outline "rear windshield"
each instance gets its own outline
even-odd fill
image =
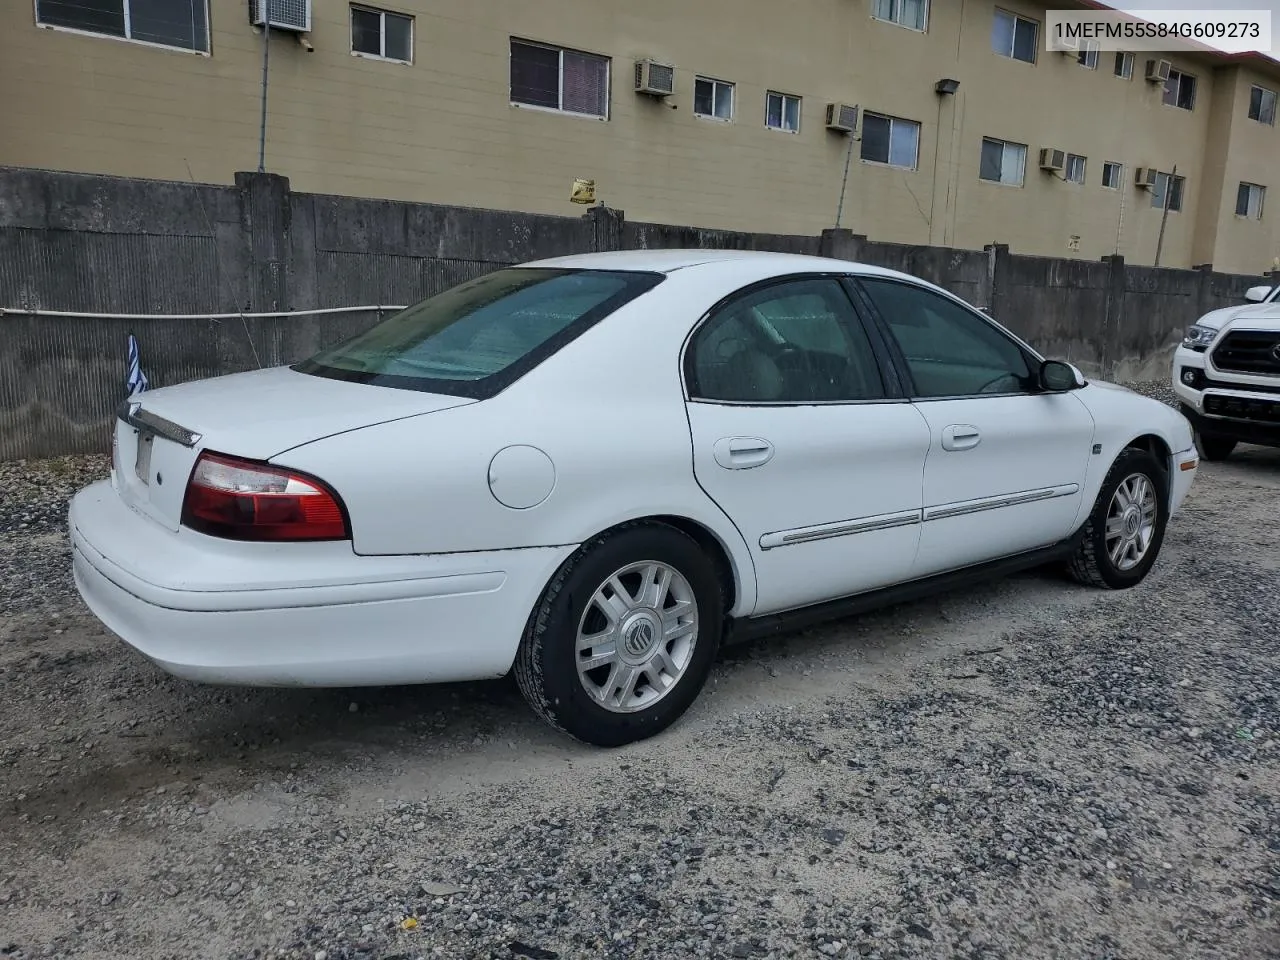
[[[299,372],[357,382],[478,398],[493,395],[624,304],[657,285],[663,279],[659,274],[617,271],[508,268],[471,280],[408,308],[356,336],[293,366]]]

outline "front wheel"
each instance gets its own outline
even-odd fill
[[[703,688],[713,666],[722,628],[723,600],[715,566],[696,542],[668,525],[644,524],[606,532],[582,547],[562,566],[545,591],[526,628],[516,659],[515,673],[524,697],[545,721],[573,737],[595,746],[616,747],[650,737],[664,730],[684,714]]]
[[[1196,444],[1202,458],[1207,461],[1222,461],[1227,459],[1237,446],[1237,441],[1227,438],[1215,436],[1206,436],[1197,432],[1196,439]]]
[[[1076,553],[1068,565],[1069,573],[1082,584],[1110,589],[1125,589],[1137,585],[1147,576],[1161,549],[1168,517],[1167,481],[1158,460],[1150,452],[1130,448],[1121,453],[1106,477]]]

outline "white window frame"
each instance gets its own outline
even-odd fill
[[[1276,115],[1280,110],[1280,93],[1273,89],[1257,84],[1250,84],[1250,105],[1246,109],[1246,115],[1249,119],[1264,125],[1274,126],[1276,122]],[[1262,91],[1259,116],[1255,118],[1249,115],[1249,111],[1252,101],[1252,93],[1254,89]],[[1262,117],[1268,94],[1271,98],[1271,121],[1266,121]]]
[[[513,35],[508,35],[508,72],[507,83],[510,105],[514,108],[531,110],[564,116],[605,122],[610,121],[612,89],[612,58],[589,51],[545,42],[531,40]],[[558,52],[558,102],[563,105],[564,97],[564,54],[570,53],[602,60],[606,64],[605,77],[605,114],[585,113],[564,109],[563,106],[553,107],[536,104],[523,103],[510,98],[511,88],[511,43],[552,50]]]
[[[802,123],[802,96],[789,94],[776,90],[766,90],[765,125],[767,129],[788,134],[799,134]],[[782,109],[780,114],[781,126],[774,126],[769,123],[769,105],[771,97],[778,97],[782,99]],[[797,125],[794,130],[785,127],[786,111],[786,104],[787,100],[794,100],[796,104],[796,121]]]
[[[1241,181],[1237,191],[1237,207],[1235,215],[1238,219],[1262,221],[1265,203],[1266,186],[1245,181]],[[1246,211],[1243,215],[1238,210],[1239,190],[1240,186],[1248,188],[1248,199],[1246,203]],[[1256,196],[1256,214],[1249,212],[1255,207],[1254,200]]]
[[[1083,185],[1086,181],[1087,169],[1087,157],[1071,153],[1067,153],[1064,165],[1063,178],[1066,182]],[[1079,161],[1080,174],[1078,179],[1072,176],[1072,171],[1073,161]]]
[[[1111,161],[1104,161],[1102,175],[1102,187],[1105,189],[1118,190],[1123,187],[1125,169],[1122,163]],[[1107,171],[1114,168],[1118,173],[1118,178],[1116,183],[1112,184],[1107,184]]]
[[[406,65],[413,65],[416,42],[416,18],[411,15],[358,3],[349,4],[351,15],[349,21],[351,48],[351,54],[356,57]],[[354,50],[354,15],[357,10],[362,12],[379,15],[380,29],[380,55]],[[409,60],[404,60],[386,55],[386,20],[388,15],[409,21]]]
[[[902,0],[871,0],[871,18],[877,21],[894,25],[914,32],[927,33],[931,14],[930,0],[921,0],[924,10],[923,25],[918,28],[903,22],[900,18],[902,7]],[[882,1],[890,4],[890,16],[882,16],[879,11]]]
[[[118,36],[113,34],[54,24],[45,23],[40,20],[39,0],[33,0],[33,6],[35,21],[38,28],[77,35],[128,43],[161,50],[172,51],[207,57],[211,56],[211,42],[212,26],[210,17],[209,0],[197,0],[203,5],[205,13],[205,47],[201,50],[129,37],[131,30],[130,5],[133,0],[122,0],[124,14],[125,36]]]
[[[702,119],[725,123],[731,122],[734,118],[736,111],[736,83],[717,79],[703,75],[695,75],[694,88],[693,113],[695,117]],[[708,114],[697,112],[697,86],[699,82],[712,84],[712,113]],[[718,88],[728,88],[730,100],[729,117],[718,117],[714,112]]]
[[[1200,93],[1199,78],[1192,74],[1175,68],[1170,71],[1170,77],[1166,82],[1166,86],[1161,88],[1162,105],[1190,112],[1194,112]],[[1181,83],[1187,80],[1191,81],[1192,88],[1191,107],[1183,107],[1177,102],[1180,98]],[[1174,80],[1175,74],[1178,79],[1178,90],[1172,103],[1165,102],[1164,95],[1168,83]]]
[[[1170,196],[1175,180],[1180,186],[1180,203],[1177,208],[1167,207],[1171,213],[1181,213],[1185,202],[1185,186],[1186,178],[1182,176],[1174,177],[1171,173],[1157,172],[1157,185],[1152,191],[1152,205],[1154,209],[1164,210],[1169,204]],[[1163,190],[1159,189],[1162,181],[1164,185]],[[1160,203],[1156,202],[1157,198],[1161,199]]]
[[[1099,69],[1100,51],[1100,47],[1097,41],[1093,40],[1086,40],[1083,47],[1077,55],[1077,63],[1086,69],[1095,70]]]
[[[887,167],[900,170],[917,170],[919,166],[919,159],[922,124],[918,121],[892,116],[888,114],[868,110],[863,112],[861,121],[865,132],[865,122],[868,117],[874,117],[888,121],[889,125],[888,157],[892,157],[893,153],[892,144],[894,130],[897,125],[910,125],[916,128],[915,149],[915,156],[912,164],[908,166],[894,163],[888,159],[881,161],[862,157],[859,150],[861,162],[869,165]]]
[[[984,144],[988,142],[999,144],[1003,150],[1011,147],[1020,148],[1022,152],[1022,161],[1019,181],[993,180],[982,177],[981,162],[981,150],[980,148],[979,182],[1004,187],[1021,188],[1025,186],[1027,157],[1029,149],[1028,145],[995,137],[983,136],[980,141]],[[1001,169],[1003,174],[1004,165],[1002,152],[1002,160]]]
[[[992,46],[992,52],[999,56],[1018,62],[1030,65],[1036,65],[1038,61],[1038,48],[1041,41],[1041,35],[1042,23],[1034,18],[1028,17],[1000,7],[995,7],[993,14],[993,28],[995,19],[1003,15],[1014,19],[1014,29],[1011,35],[1011,49],[1006,53],[996,50]],[[1035,41],[1033,45],[1033,60],[1027,61],[1015,56],[1017,24],[1019,20],[1033,25],[1035,29]]]
[[[1113,76],[1121,79],[1130,80],[1133,78],[1133,74],[1135,61],[1135,54],[1131,52],[1117,51],[1116,55],[1120,60],[1122,67],[1118,73],[1113,62]]]

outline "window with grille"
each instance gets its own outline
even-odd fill
[[[68,29],[200,52],[209,52],[208,14],[206,0],[36,0],[36,20],[41,26]]]
[[[610,58],[569,49],[512,39],[510,43],[510,97],[512,103],[608,120],[610,88]]]

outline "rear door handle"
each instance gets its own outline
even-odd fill
[[[942,446],[944,450],[953,451],[959,451],[971,449],[979,445],[981,437],[977,427],[970,425],[951,425],[942,430]]]
[[[771,459],[774,453],[773,445],[768,440],[748,437],[721,438],[714,446],[714,456],[717,463],[727,469],[747,469],[763,465]]]

